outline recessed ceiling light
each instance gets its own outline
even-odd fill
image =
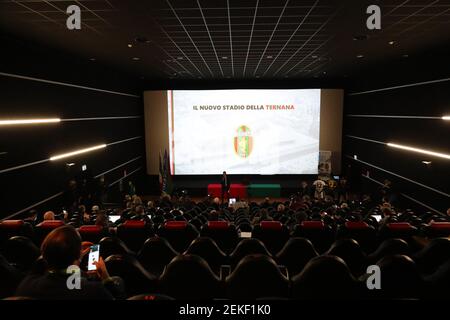
[[[325,71],[323,71],[324,76],[326,74],[328,73]]]
[[[128,46],[128,48],[132,48],[134,46],[130,43],[126,46]]]
[[[363,58],[365,56],[361,54],[360,54],[355,57],[359,58]]]
[[[228,57],[226,56],[222,56],[222,59],[228,59]]]
[[[450,120],[450,116],[443,116],[442,119],[444,120],[448,120],[446,121]]]
[[[256,75],[256,78],[260,78],[260,76],[258,75]]]
[[[178,55],[177,60],[183,60],[183,57],[179,56]]]
[[[319,56],[315,55],[310,56],[314,59],[319,58],[317,57]]]
[[[96,61],[96,58],[91,58],[88,60],[92,61]]]
[[[403,58],[408,58],[410,56],[407,54],[402,55]]]
[[[388,42],[390,46],[391,45],[396,44],[394,43],[396,42],[392,40]]]
[[[67,166],[70,167],[75,165],[75,163],[71,162],[73,163],[66,163]]]
[[[141,59],[138,57],[133,57],[132,60],[134,61],[138,61]]]
[[[430,165],[432,162],[431,161],[427,161],[423,160],[422,163],[426,165]]]
[[[273,57],[272,55],[269,55],[265,58],[270,59],[274,58]]]

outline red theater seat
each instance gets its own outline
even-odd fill
[[[64,222],[60,220],[47,220],[38,224],[35,228],[35,243],[39,246],[48,234],[55,229],[64,225]]]
[[[104,237],[108,236],[109,232],[105,231],[101,226],[93,225],[86,225],[78,228],[78,231],[83,241],[88,241],[93,243],[97,243]]]
[[[228,254],[235,248],[239,238],[238,230],[237,232],[235,225],[231,224],[226,221],[210,221],[202,227],[201,232],[201,236],[210,238],[214,240],[217,244],[221,250]]]
[[[433,222],[424,228],[424,230],[425,234],[429,237],[433,238],[440,237],[446,237],[450,236],[450,222]]]
[[[117,227],[117,236],[126,244],[128,248],[136,252],[140,250],[145,241],[150,237],[154,235],[152,227],[148,225],[143,221],[133,220],[128,220],[123,223]]]
[[[261,240],[272,254],[275,255],[278,253],[285,244],[289,238],[289,230],[278,221],[261,221],[260,224],[254,227],[252,233],[252,237]]]
[[[10,237],[15,236],[23,236],[27,237],[32,238],[33,234],[33,230],[32,225],[21,220],[5,220],[1,222],[0,223],[0,244],[9,239]]]
[[[337,235],[337,239],[353,239],[357,241],[363,250],[367,253],[373,252],[376,248],[377,244],[377,236],[375,228],[367,223],[363,221],[348,221],[343,225],[338,228]]]

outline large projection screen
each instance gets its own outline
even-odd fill
[[[316,174],[319,152],[320,98],[320,89],[296,90],[177,90],[169,92],[168,106],[169,110],[169,129],[171,164],[174,174],[215,174],[224,170],[231,174]]]
[[[333,151],[333,173],[340,173],[340,160],[342,117],[342,90],[320,89],[234,89],[230,90],[184,90],[148,91],[144,93],[147,159],[148,174],[158,174],[159,151],[169,152],[172,175],[215,175],[225,171],[230,174],[259,174],[263,175],[286,174],[318,174],[319,151]]]

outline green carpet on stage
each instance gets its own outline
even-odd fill
[[[280,197],[280,193],[281,187],[279,184],[250,184],[247,189],[249,197]]]

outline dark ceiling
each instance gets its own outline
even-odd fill
[[[170,79],[275,78],[306,79],[315,77],[328,78],[344,78],[363,68],[391,59],[408,58],[433,46],[448,42],[450,38],[450,0],[362,0],[348,1],[318,0],[84,0],[76,1],[0,0],[0,27],[4,33],[23,38],[50,47],[75,54],[94,63],[104,63],[149,79]],[[366,29],[366,7],[371,4],[379,4],[382,14],[382,28],[378,32]],[[78,4],[82,10],[82,29],[70,32],[66,27],[66,8],[72,4]]]

